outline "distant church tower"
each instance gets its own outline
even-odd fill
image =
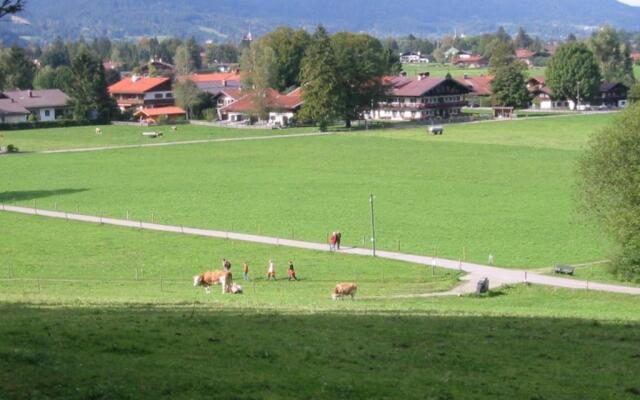
[[[252,34],[249,30],[243,37],[241,43],[241,47],[244,48],[248,48],[250,47],[253,40],[252,35]]]

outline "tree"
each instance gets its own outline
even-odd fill
[[[259,118],[264,119],[268,116],[270,96],[270,90],[277,86],[277,82],[279,69],[275,57],[275,53],[272,48],[264,43],[258,42],[244,50],[241,60],[241,65],[243,85],[245,88],[254,92],[253,100],[254,102],[254,108]]]
[[[515,61],[496,70],[494,79],[491,84],[492,88],[492,101],[494,105],[520,108],[524,108],[528,106],[531,99],[529,91],[527,89],[525,71],[527,66],[517,61]]]
[[[190,37],[184,44],[187,50],[190,59],[194,69],[199,71],[202,67],[201,49],[194,37]]]
[[[577,37],[574,35],[576,34],[570,33],[567,38],[566,41],[567,42],[577,42]]]
[[[33,86],[36,89],[59,89],[65,92],[68,92],[74,78],[71,68],[66,66],[61,66],[57,68],[54,68],[47,66],[38,71],[34,79]]]
[[[74,117],[78,120],[95,120],[101,122],[109,122],[111,118],[115,106],[114,102],[108,94],[104,68],[101,60],[86,47],[82,47],[72,61],[72,70],[74,78],[69,88],[69,93],[74,110]]]
[[[303,29],[296,30],[286,27],[281,27],[264,36],[251,46],[265,46],[270,47],[273,51],[273,60],[277,69],[273,84],[275,89],[282,91],[293,86],[299,86],[300,67],[306,49],[310,41],[310,35]]]
[[[608,25],[593,34],[590,41],[590,46],[597,60],[601,70],[602,78],[608,82],[621,82],[630,87],[635,83],[633,64],[630,54],[630,50],[629,46],[623,43],[618,32]]]
[[[188,75],[195,71],[195,66],[190,54],[189,50],[186,45],[182,45],[177,48],[175,58],[175,62],[176,70],[179,75]]]
[[[613,262],[619,275],[629,280],[640,281],[640,204],[638,200],[640,196],[640,142],[640,104],[635,104],[615,119],[614,123],[604,130],[590,142],[589,147],[580,160],[578,171],[578,190],[581,209],[585,215],[596,221],[613,240],[615,244]]]
[[[343,100],[341,114],[348,129],[351,125],[351,121],[359,118],[364,111],[369,109],[385,95],[385,88],[382,81],[382,77],[389,72],[388,55],[379,40],[366,34],[358,34],[344,32],[333,35],[331,39],[339,74]]]
[[[194,108],[199,104],[201,99],[200,96],[202,92],[192,80],[186,79],[177,82],[174,86],[174,93],[176,104],[187,112],[187,119],[192,119]]]
[[[601,81],[600,69],[594,55],[584,43],[570,42],[559,47],[554,55],[549,62],[546,73],[548,86],[552,89],[555,98],[573,100],[576,104],[585,99],[592,99],[598,94]]]
[[[318,123],[322,131],[326,130],[329,124],[339,116],[344,108],[344,100],[335,54],[329,37],[324,27],[319,25],[313,35],[312,40],[305,53],[301,69],[301,79],[303,90],[303,99],[305,103],[299,115],[303,119],[308,119]]]
[[[632,86],[628,94],[628,98],[629,102],[633,103],[637,103],[640,102],[640,83],[637,83],[633,86]]]
[[[65,44],[60,37],[57,37],[52,44],[45,49],[40,59],[41,66],[49,66],[53,68],[56,68],[60,66],[69,66],[71,65],[69,52]]]
[[[522,27],[520,27],[516,36],[513,41],[515,48],[529,48],[534,44],[534,40],[530,37]]]
[[[0,59],[0,75],[4,76],[4,81],[3,85],[4,89],[31,89],[36,69],[35,65],[24,49],[14,45],[8,51],[4,53]]]
[[[488,45],[488,50],[490,55],[489,70],[491,74],[495,74],[498,69],[505,67],[513,63],[516,58],[515,53],[513,46],[510,42],[506,42],[496,39],[495,39]]]
[[[496,39],[506,43],[510,43],[512,42],[512,38],[511,37],[502,26],[500,26],[494,35]]]
[[[0,18],[10,14],[14,14],[19,12],[24,9],[24,0],[0,0]]]

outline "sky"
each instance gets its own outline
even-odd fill
[[[618,0],[619,2],[634,6],[639,6],[640,8],[640,0]]]

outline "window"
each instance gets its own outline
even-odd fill
[[[44,111],[45,118],[46,117],[50,117],[50,109],[49,111],[48,109]]]
[[[173,94],[171,93],[166,93],[165,97],[168,98],[173,98]]]
[[[163,97],[164,96],[160,93],[156,93],[154,96],[155,99],[162,99]]]

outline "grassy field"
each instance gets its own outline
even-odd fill
[[[455,79],[465,75],[470,76],[474,76],[489,75],[488,68],[464,68],[443,64],[403,64],[403,71],[407,72],[407,76],[416,76],[420,73],[429,72],[432,77],[443,77],[450,73]],[[528,76],[543,76],[545,73],[545,68],[536,67],[527,70]]]
[[[203,140],[234,137],[259,136],[312,132],[316,130],[315,128],[301,128],[281,130],[257,129],[242,129],[224,128],[190,125],[178,125],[176,132],[172,131],[170,126],[145,127],[141,126],[100,126],[103,132],[102,136],[94,134],[96,126],[40,129],[16,131],[3,131],[0,140],[0,145],[5,146],[11,143],[24,152],[28,152],[63,149],[71,149],[93,147],[103,147],[125,145],[136,145],[180,141]],[[146,131],[161,131],[164,135],[157,138],[149,138],[141,135]]]
[[[209,398],[232,399],[400,399],[525,398],[530,399],[633,398],[640,388],[637,360],[640,322],[638,297],[589,292],[577,292],[524,285],[497,290],[484,297],[420,298],[403,296],[445,290],[455,283],[457,274],[436,269],[435,277],[424,267],[363,257],[326,254],[209,239],[0,213],[0,235],[3,239],[3,256],[0,260],[0,390],[3,399],[65,398],[70,399]],[[218,266],[221,257],[231,258],[236,272],[241,259],[251,261],[253,279],[243,296],[224,296],[191,287],[191,275],[206,268]],[[289,257],[297,263],[300,282],[265,282],[260,276],[268,257],[282,265]],[[357,280],[361,289],[357,301],[332,302],[328,295],[336,280]]]
[[[610,114],[451,126],[443,137],[428,137],[422,129],[387,130],[278,141],[239,142],[71,154],[4,157],[0,159],[0,202],[42,207],[124,218],[128,209],[132,218],[172,224],[266,234],[324,242],[329,231],[342,229],[347,245],[367,244],[370,230],[369,193],[375,193],[379,247],[419,253],[484,262],[491,253],[500,266],[537,267],[602,259],[607,245],[574,219],[572,192],[574,161],[590,135],[611,120]]]

